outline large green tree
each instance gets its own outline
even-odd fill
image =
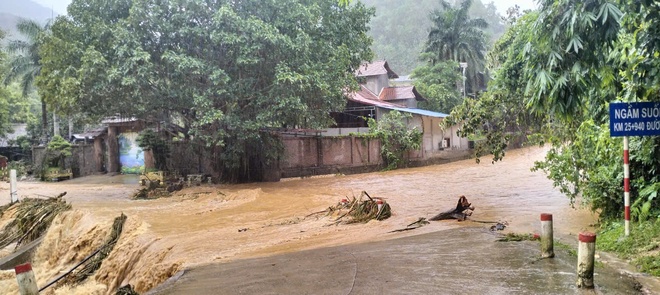
[[[258,180],[256,173],[278,156],[271,133],[265,132],[275,127],[318,128],[330,124],[329,112],[341,109],[345,103],[343,95],[347,85],[355,85],[353,74],[362,61],[372,59],[367,24],[373,12],[360,4],[342,6],[335,0],[202,1],[168,1],[130,0],[114,1],[94,0],[88,1],[74,0],[69,7],[69,15],[57,19],[53,26],[53,32],[42,48],[43,68],[38,84],[48,93],[47,99],[67,108],[95,117],[119,114],[150,120],[166,121],[188,136],[213,147],[219,147],[223,176],[229,180]]]
[[[434,64],[427,64],[416,68],[411,75],[414,80],[413,84],[420,93],[427,101],[420,102],[418,106],[423,109],[447,113],[451,112],[454,107],[463,101],[462,95],[458,90],[457,84],[462,83],[462,78],[457,69],[459,64],[450,60],[445,62],[438,62]]]
[[[444,61],[453,61],[459,63],[467,63],[467,70],[465,74],[467,78],[466,89],[466,93],[476,93],[479,89],[479,85],[484,83],[482,75],[481,79],[478,72],[483,71],[485,63],[485,57],[487,46],[487,39],[484,30],[488,27],[488,23],[482,18],[471,18],[469,14],[469,10],[472,4],[472,0],[464,0],[456,7],[443,0],[441,2],[442,6],[442,10],[436,10],[431,13],[431,17],[433,25],[428,35],[425,52],[430,54],[424,56],[431,65]]]
[[[39,75],[41,68],[39,51],[40,41],[48,30],[49,25],[43,25],[31,20],[20,20],[17,25],[17,30],[24,36],[25,40],[11,40],[7,47],[7,51],[11,55],[3,81],[5,86],[14,81],[18,81],[22,90],[22,94],[25,98],[34,90],[35,78]],[[45,100],[42,97],[41,104],[41,118],[42,128],[41,132],[45,133],[48,128],[47,108]]]

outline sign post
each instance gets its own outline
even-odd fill
[[[623,142],[624,150],[623,154],[624,166],[624,203],[625,235],[629,237],[630,231],[630,180],[629,157],[629,136],[656,136],[660,135],[660,102],[635,102],[631,103],[611,103],[609,108],[610,118],[610,135],[613,137],[619,137],[623,136]]]

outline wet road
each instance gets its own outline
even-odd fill
[[[175,282],[148,293],[152,295],[187,294],[493,294],[639,294],[634,281],[605,268],[597,268],[595,276],[596,290],[583,290],[575,288],[576,274],[576,259],[565,250],[557,249],[555,259],[539,259],[539,243],[530,241],[520,242],[496,242],[498,235],[482,228],[471,227],[450,230],[386,241],[313,250],[262,258],[242,260],[226,263],[196,267],[186,272]]]

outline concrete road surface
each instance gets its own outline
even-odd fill
[[[312,250],[281,255],[207,265],[187,270],[178,279],[170,281],[148,293],[156,295],[173,294],[640,294],[638,283],[609,268],[596,267],[595,290],[580,290],[575,287],[576,275],[576,259],[568,250],[555,247],[556,259],[538,259],[540,244],[534,241],[512,242],[496,242],[499,234],[491,232],[485,227],[469,227],[385,241]]]

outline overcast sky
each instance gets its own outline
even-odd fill
[[[486,4],[487,3],[494,2],[495,6],[497,7],[500,14],[504,15],[507,9],[512,6],[517,5],[521,7],[521,10],[534,9],[538,7],[535,0],[482,0],[482,3]]]
[[[522,10],[528,9],[532,9],[537,7],[535,0],[482,0],[483,3],[486,4],[490,2],[494,2],[497,7],[500,14],[504,15],[507,9],[517,4],[520,6]],[[72,0],[33,0],[39,3],[48,8],[52,9],[56,12],[62,14],[66,14],[66,8],[71,1]],[[400,0],[403,1],[415,1],[413,0]]]

